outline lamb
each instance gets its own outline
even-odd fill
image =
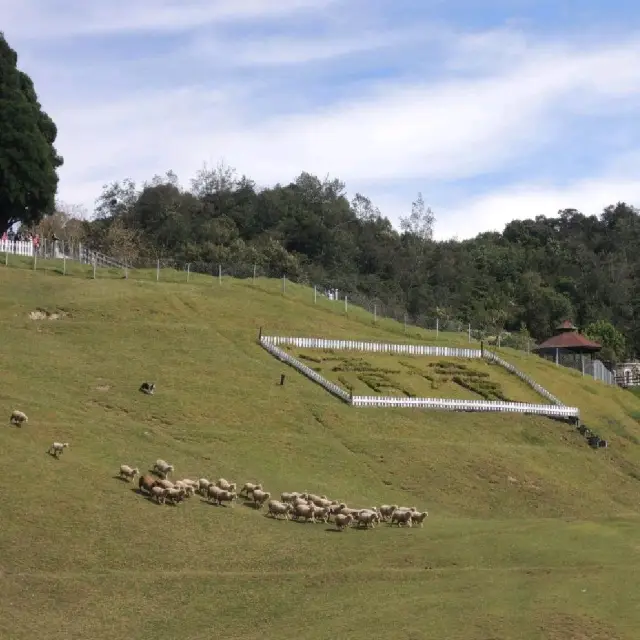
[[[335,515],[335,523],[337,530],[341,531],[353,521],[353,516],[350,514],[344,514],[340,513]]]
[[[260,483],[256,484],[250,482],[246,482],[240,491],[239,494],[240,497],[245,496],[250,499],[250,494],[252,495],[255,490],[262,490],[264,486]]]
[[[158,459],[154,465],[153,470],[155,472],[157,472],[160,477],[165,478],[167,477],[169,473],[174,471],[174,466],[161,459]]]
[[[413,512],[409,510],[397,510],[392,513],[391,519],[391,524],[397,523],[398,527],[402,523],[410,527],[412,526],[412,518]]]
[[[228,482],[225,478],[220,478],[215,483],[217,487],[224,490],[231,491],[235,492],[236,488],[236,484]]]
[[[424,520],[428,515],[428,511],[423,511],[425,512],[411,512],[412,514],[411,519],[412,523],[418,523],[422,529]]]
[[[65,448],[69,447],[69,443],[53,442],[48,451],[46,452],[57,458],[62,454]]]
[[[386,521],[390,518],[394,511],[398,509],[398,505],[383,505],[378,508],[382,520]]]
[[[155,499],[158,504],[164,504],[166,499],[166,493],[168,490],[156,485],[151,487],[150,492],[152,499]]]
[[[268,500],[269,500],[271,496],[270,492],[266,492],[260,489],[255,489],[253,492],[253,501],[256,509],[261,509],[262,505]]]
[[[157,479],[147,473],[139,478],[139,490],[144,493],[152,494],[153,487],[157,486]]]
[[[23,412],[18,410],[14,410],[11,415],[10,419],[10,423],[18,426],[22,426],[22,424],[27,423],[28,419],[27,415]]]
[[[291,512],[292,508],[291,504],[286,503],[275,500],[270,500],[268,503],[268,511],[267,515],[269,515],[277,519],[279,515],[284,515],[285,519],[288,520],[288,514]]]
[[[233,502],[237,499],[237,495],[235,491],[225,490],[221,490],[217,496],[217,502],[219,506],[224,502],[230,502],[233,508]]]
[[[132,481],[136,475],[139,475],[139,471],[138,467],[134,468],[124,464],[120,466],[119,476],[125,479],[128,481]]]

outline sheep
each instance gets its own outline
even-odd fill
[[[269,500],[271,496],[270,492],[266,492],[260,489],[255,489],[253,492],[253,502],[256,509],[261,509],[262,505],[268,500]]]
[[[375,522],[378,521],[379,523],[379,516],[377,512],[365,509],[360,511],[356,517],[357,522],[358,526],[364,525],[365,529],[369,527],[370,524],[373,529],[375,526]]]
[[[144,493],[152,494],[153,487],[157,486],[157,482],[156,478],[148,474],[145,474],[139,478],[139,490]]]
[[[237,499],[237,495],[235,491],[225,490],[221,490],[217,496],[217,502],[219,506],[224,502],[229,502],[232,504],[229,506],[233,507],[233,502]]]
[[[398,505],[381,505],[378,510],[381,516],[381,519],[385,521],[389,519],[394,511],[398,509]]]
[[[171,504],[175,504],[182,501],[186,497],[186,492],[184,488],[173,487],[165,489],[165,500],[170,500]]]
[[[136,475],[139,475],[139,471],[138,467],[134,468],[124,464],[120,466],[119,476],[125,479],[128,481],[132,481]]]
[[[166,499],[167,492],[168,490],[156,485],[151,487],[150,493],[152,498],[155,499],[158,504],[164,504]]]
[[[57,458],[63,453],[64,449],[69,447],[69,443],[53,442],[47,452],[51,455]]]
[[[174,486],[179,489],[183,489],[185,493],[185,497],[189,497],[195,494],[195,487],[184,480],[179,480],[175,482]]]
[[[412,523],[419,523],[419,524],[422,529],[424,520],[428,515],[428,511],[423,511],[425,512],[410,512],[412,513],[411,518]]]
[[[306,522],[307,521],[312,520],[310,521],[315,522],[314,506],[306,504],[304,505],[300,504],[294,505],[293,514],[293,518],[297,520],[300,517],[304,518]]]
[[[174,466],[159,458],[154,465],[153,470],[155,472],[157,472],[160,477],[165,478],[167,477],[169,473],[174,471]]]
[[[166,489],[170,489],[175,487],[174,483],[173,483],[169,480],[165,478],[163,478],[156,481],[156,484],[161,487]]]
[[[269,515],[277,519],[279,515],[283,515],[287,521],[289,519],[288,515],[293,508],[291,504],[286,503],[275,500],[270,500],[268,503],[268,515]]]
[[[207,495],[207,491],[208,487],[213,484],[207,479],[205,478],[200,478],[197,483],[198,487],[198,491],[202,496]]]
[[[281,495],[281,501],[284,503],[293,503],[293,502],[296,498],[300,497],[301,494],[297,492],[283,492]]]
[[[207,493],[207,497],[208,501],[213,502],[217,502],[218,496],[223,490],[211,483],[206,489]]]
[[[216,481],[215,485],[221,489],[234,492],[236,491],[236,485],[237,484],[228,482],[225,478],[221,478]]]
[[[352,522],[353,518],[352,514],[343,514],[339,513],[335,515],[335,523],[337,530],[341,531]]]
[[[329,519],[329,515],[330,515],[328,507],[322,507],[314,505],[309,505],[312,507],[314,516],[314,521],[319,521],[327,523]]]
[[[392,513],[391,519],[391,524],[392,526],[395,522],[398,526],[402,523],[410,527],[412,526],[412,518],[413,512],[409,510],[397,510]]]
[[[263,489],[263,485],[260,483],[255,484],[250,482],[246,482],[240,491],[238,496],[242,497],[245,496],[246,498],[250,498],[254,491]]]
[[[14,410],[11,415],[10,419],[10,423],[18,426],[22,426],[23,424],[28,422],[28,416],[23,412],[18,410]]]

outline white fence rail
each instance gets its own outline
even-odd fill
[[[568,419],[579,419],[579,408],[565,406],[555,397],[525,374],[492,352],[469,349],[400,344],[391,344],[344,340],[266,336],[261,335],[259,340],[262,347],[280,360],[290,365],[337,397],[356,407],[380,407],[417,408],[456,411],[503,412],[538,415]],[[331,382],[277,346],[279,344],[313,349],[362,351],[411,355],[429,355],[447,357],[485,358],[501,366],[520,379],[554,404],[540,404],[476,400],[462,400],[431,398],[407,398],[387,396],[353,396],[338,385]]]
[[[389,354],[473,358],[482,358],[482,350],[475,349],[404,344],[381,343],[347,340],[333,340],[317,338],[304,338],[273,336],[261,336],[264,342],[274,345],[282,345],[325,350],[340,350],[384,353]]]
[[[0,253],[7,253],[25,256],[34,256],[34,246],[32,241],[20,241],[0,240]]]
[[[528,376],[509,363],[504,360],[492,352],[485,351],[485,358],[490,361],[497,363],[511,373],[517,376],[534,390],[554,404],[560,406],[564,406],[564,404],[556,397]]]
[[[579,418],[579,410],[573,407],[546,405],[548,404],[535,404],[512,402],[424,398],[408,398],[381,396],[352,396],[351,401],[352,406],[365,407],[423,408],[454,411],[495,412],[512,412],[524,414],[531,414],[567,418]]]

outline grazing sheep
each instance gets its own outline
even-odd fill
[[[268,503],[268,515],[269,515],[277,519],[279,515],[284,515],[285,519],[288,520],[288,515],[293,508],[291,504],[286,503],[275,500],[270,500]]]
[[[152,494],[152,488],[157,485],[157,479],[149,474],[145,474],[139,478],[139,487],[140,491],[145,493]]]
[[[207,498],[209,502],[217,502],[218,496],[223,490],[211,483],[207,488]]]
[[[138,467],[134,468],[124,464],[120,466],[119,477],[124,478],[128,481],[132,481],[136,475],[139,475],[139,471]]]
[[[208,487],[213,484],[207,479],[205,478],[200,478],[197,484],[199,493],[204,496],[207,495],[207,491]]]
[[[397,510],[392,513],[391,519],[391,524],[396,523],[399,527],[401,523],[407,526],[412,527],[412,520],[413,512],[409,510]]]
[[[28,421],[28,416],[23,412],[18,410],[14,410],[11,415],[10,419],[10,423],[17,426],[21,426]]]
[[[237,495],[235,491],[225,490],[221,490],[217,496],[217,502],[219,506],[224,502],[229,502],[231,507],[233,507],[233,502],[237,500]]]
[[[269,500],[271,496],[270,492],[266,492],[260,489],[255,489],[253,492],[253,502],[256,509],[261,509],[262,505],[268,500]]]
[[[153,467],[153,471],[158,473],[162,478],[166,478],[170,472],[174,472],[174,466],[161,459],[158,459]]]
[[[239,493],[239,496],[242,497],[250,498],[255,490],[262,490],[264,486],[260,483],[256,484],[250,482],[246,482],[242,488]]]
[[[353,516],[350,514],[345,514],[339,513],[335,515],[335,523],[337,530],[341,531],[353,521]]]
[[[168,490],[156,485],[151,487],[150,492],[152,498],[155,499],[158,504],[164,504],[166,499],[167,492]]]
[[[153,395],[155,392],[155,383],[143,382],[138,390],[144,393],[149,395]]]
[[[428,515],[428,511],[423,511],[425,512],[411,512],[412,514],[411,519],[412,523],[418,523],[422,529],[424,520]]]
[[[69,443],[53,442],[49,449],[47,453],[57,458],[63,453],[64,449],[69,447]]]

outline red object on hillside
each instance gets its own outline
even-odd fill
[[[563,349],[574,350],[580,352],[593,352],[601,350],[602,345],[590,340],[579,333],[571,321],[566,320],[556,328],[559,333],[540,344],[533,350],[538,351],[549,351],[557,349]]]

